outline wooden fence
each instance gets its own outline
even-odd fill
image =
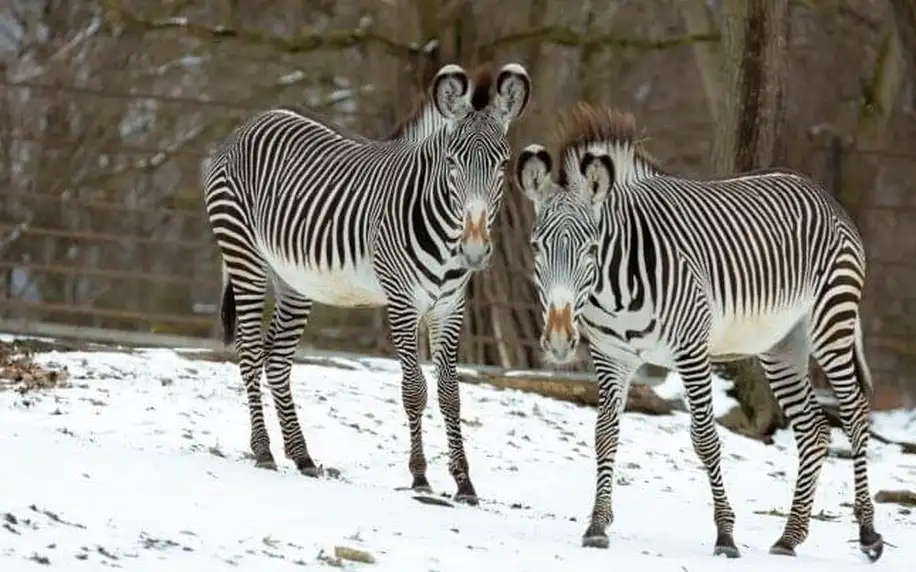
[[[4,85],[2,89],[29,91],[36,100],[46,91],[65,92],[69,105],[104,107],[108,101],[126,99],[133,104],[155,101],[159,110],[177,108],[182,116],[196,116],[200,125],[218,115],[220,128],[200,129],[179,141],[131,142],[129,137],[76,137],[63,120],[40,129],[25,121],[8,127],[2,138],[22,164],[0,177],[0,317],[8,323],[46,323],[211,338],[218,337],[217,307],[220,295],[219,263],[203,212],[198,173],[209,146],[252,109],[218,102],[38,85]],[[872,366],[888,406],[909,402],[916,393],[916,288],[916,197],[911,186],[916,174],[916,155],[857,149],[832,141],[812,148],[808,165],[795,165],[827,183],[860,224],[869,247],[871,280],[866,301],[866,335]],[[505,246],[496,261],[506,279],[499,282],[478,274],[472,285],[460,360],[466,363],[495,364],[503,368],[538,368],[536,314],[529,282],[526,256]],[[303,343],[316,348],[382,355],[391,353],[382,310],[340,310],[318,306]],[[510,198],[495,233],[501,245],[525,245],[531,215],[523,201]],[[508,316],[533,315],[535,321],[500,321],[497,327],[479,327],[503,310]],[[856,178],[863,172],[872,173],[881,192],[869,192]],[[46,110],[50,122],[55,110]]]

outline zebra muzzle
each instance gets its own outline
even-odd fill
[[[548,311],[544,329],[541,338],[541,346],[544,352],[554,361],[561,363],[571,360],[574,356],[579,337],[574,324],[571,304],[565,304],[559,308],[553,304]]]
[[[487,217],[486,212],[482,211],[475,221],[470,212],[465,215],[464,226],[459,245],[459,249],[462,256],[464,265],[471,270],[480,270],[487,266],[492,250],[489,230],[487,226]]]

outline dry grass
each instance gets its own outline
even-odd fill
[[[33,391],[66,387],[69,376],[66,370],[51,369],[34,362],[33,356],[36,351],[48,351],[53,344],[31,340],[16,340],[12,342],[0,342],[0,391],[11,390],[23,393]]]

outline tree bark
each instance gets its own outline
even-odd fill
[[[788,0],[725,0],[722,27],[722,67],[723,89],[713,149],[713,168],[717,175],[723,176],[783,164],[782,133],[785,113],[783,102],[787,72]],[[756,360],[745,360],[727,365],[726,369],[735,380],[734,395],[748,419],[752,433],[764,439],[777,428],[785,425],[784,417]]]
[[[713,153],[713,167],[718,174],[724,175],[771,166],[781,162],[781,138],[784,122],[783,94],[785,90],[787,70],[788,0],[726,0],[724,7],[722,39],[724,91]]]
[[[890,0],[894,20],[897,30],[897,36],[906,64],[906,72],[911,83],[911,96],[914,100],[909,103],[916,110],[916,2],[912,0]]]
[[[721,67],[715,44],[707,42],[698,42],[692,45],[692,49],[703,86],[709,113],[714,124],[718,121],[719,110],[719,101],[722,91]],[[715,25],[706,0],[679,0],[680,10],[687,34],[698,36],[710,36],[715,34]]]

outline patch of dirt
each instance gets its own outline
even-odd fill
[[[23,339],[10,342],[0,341],[0,391],[10,390],[22,393],[39,390],[67,387],[69,375],[66,369],[51,369],[35,363],[33,359],[34,353],[58,348],[53,344],[36,340]]]

